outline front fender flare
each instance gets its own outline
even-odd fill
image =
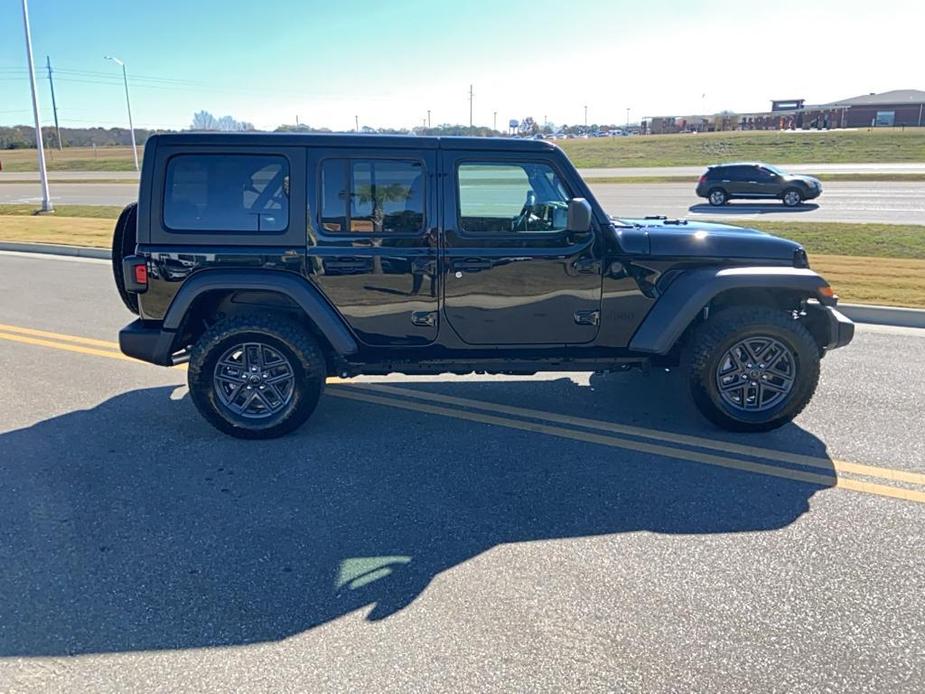
[[[673,281],[656,302],[630,340],[629,348],[635,351],[656,354],[667,354],[702,309],[721,292],[738,289],[748,289],[795,290],[813,298],[829,300],[819,293],[820,289],[828,286],[827,282],[818,274],[808,269],[772,266],[768,267],[701,268],[685,272]]]
[[[199,297],[209,292],[225,290],[229,291],[252,290],[280,293],[288,297],[302,309],[338,354],[344,356],[356,353],[359,349],[356,341],[337,312],[307,280],[291,272],[262,270],[256,271],[230,269],[226,270],[206,270],[192,275],[184,282],[170,304],[163,321],[162,330],[178,332],[190,308]]]

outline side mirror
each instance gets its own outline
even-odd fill
[[[567,230],[574,232],[586,232],[590,230],[592,218],[592,211],[590,203],[585,198],[573,198],[569,200],[567,216]]]

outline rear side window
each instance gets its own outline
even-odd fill
[[[275,155],[238,154],[185,154],[172,157],[167,163],[164,207],[164,224],[168,229],[182,231],[235,232],[280,232],[287,229],[289,218],[289,170],[287,158]]]
[[[424,229],[424,194],[425,174],[422,162],[407,160],[382,160],[328,159],[321,164],[321,220],[324,231],[331,233],[417,233]]]

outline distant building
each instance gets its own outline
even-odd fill
[[[823,129],[866,127],[925,126],[925,90],[895,90],[877,94],[873,93],[826,104],[805,106],[805,99],[774,100],[770,111],[751,113],[725,113],[711,115],[656,117],[648,119],[646,131],[652,134],[738,130]]]

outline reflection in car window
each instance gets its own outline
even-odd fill
[[[321,164],[321,213],[322,229],[332,233],[415,233],[421,231],[424,225],[424,188],[425,176],[422,163],[417,161],[328,159]]]
[[[561,231],[567,228],[568,193],[555,171],[547,164],[525,163],[468,163],[459,165],[458,172],[459,225],[463,231],[484,233],[553,232]]]
[[[288,194],[288,162],[283,156],[240,154],[231,155],[199,154],[172,156],[167,165],[164,201],[164,223],[167,229],[189,231],[267,232],[284,231],[288,226],[289,209]]]

